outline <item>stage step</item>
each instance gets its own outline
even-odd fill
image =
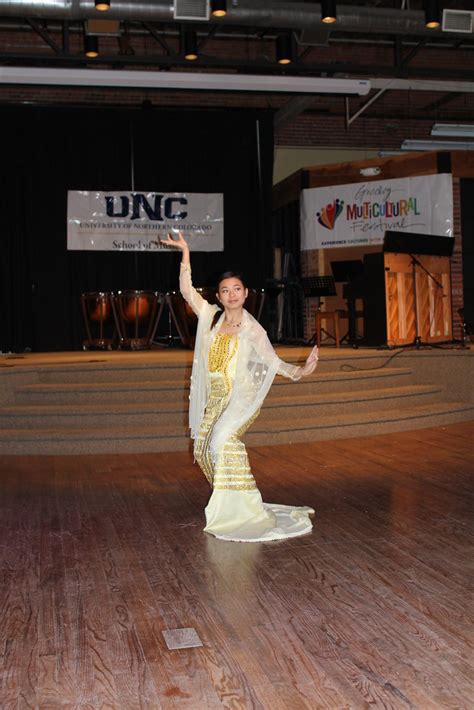
[[[135,365],[110,367],[106,366],[96,367],[70,367],[58,369],[44,369],[39,372],[39,382],[47,384],[87,383],[92,384],[111,383],[122,380],[136,385],[144,381],[150,381],[158,383],[165,381],[171,381],[183,384],[188,381],[191,373],[192,364],[185,361],[174,366],[170,364],[144,365],[139,362]]]
[[[104,354],[93,357],[88,354],[61,354],[33,365],[36,356],[22,358],[22,365],[15,365],[16,357],[0,361],[0,374],[5,385],[0,392],[0,454],[38,454],[115,453],[186,450],[190,446],[187,431],[187,413],[192,352],[168,352]],[[261,413],[244,439],[252,446],[356,436],[447,424],[474,418],[468,387],[473,359],[469,352],[440,352],[408,354],[336,349],[323,353],[318,369],[311,377],[295,382],[277,376]],[[309,348],[285,348],[278,353],[285,361],[302,362]],[[451,380],[446,380],[446,373],[451,373]]]
[[[351,413],[322,417],[318,420],[313,417],[298,418],[285,416],[267,423],[259,417],[245,437],[246,443],[251,446],[298,442],[332,439],[429,427],[469,420],[474,417],[474,407],[471,403],[436,402],[427,404],[375,411]],[[149,452],[187,450],[190,445],[184,425],[179,429],[165,421],[156,426],[136,427],[125,425],[119,427],[27,428],[0,429],[0,444],[4,454],[77,454]]]
[[[149,380],[147,372],[147,379],[141,380],[88,381],[83,382],[31,383],[19,385],[15,391],[15,402],[20,403],[28,402],[42,404],[48,404],[96,402],[123,402],[125,398],[132,400],[139,399],[142,403],[173,401],[182,393],[189,390],[189,378]],[[362,388],[367,389],[394,386],[408,385],[413,382],[412,369],[399,367],[369,370],[317,372],[310,377],[294,382],[281,377],[276,377],[270,396],[281,395],[295,396],[304,390],[305,394],[315,395],[330,392],[340,392],[342,388]]]
[[[95,426],[122,426],[125,422],[131,427],[148,426],[154,421],[162,421],[164,417],[168,423],[178,427],[187,421],[187,407],[188,399],[180,387],[172,400],[163,400],[157,397],[155,402],[130,402],[86,403],[15,405],[0,407],[0,428],[13,429],[18,423],[23,427],[39,428],[60,427],[89,428]],[[353,412],[355,406],[359,412],[370,410],[390,408],[407,404],[426,403],[440,397],[441,387],[434,385],[406,385],[388,388],[370,388],[332,393],[299,394],[302,388],[295,388],[292,395],[279,393],[280,388],[274,388],[265,403],[260,416],[265,423],[281,418],[282,411],[286,411],[290,418],[318,417]]]

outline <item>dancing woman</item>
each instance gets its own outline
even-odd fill
[[[276,374],[295,380],[312,373],[317,366],[318,348],[312,350],[304,366],[300,367],[283,362],[276,354],[263,327],[243,308],[248,292],[240,275],[229,272],[223,273],[217,285],[217,298],[223,309],[208,303],[192,286],[189,248],[181,232],[176,240],[170,235],[160,243],[179,249],[182,253],[180,272],[180,289],[183,296],[197,316],[198,320],[190,394],[189,423],[194,444],[194,456],[213,490],[205,511],[206,523],[205,531],[220,539],[245,542],[283,539],[308,533],[313,528],[308,516],[315,512],[310,508],[263,503],[261,496],[250,469],[246,449],[240,438],[258,415],[260,408]]]

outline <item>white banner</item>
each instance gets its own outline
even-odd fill
[[[435,175],[377,181],[302,190],[300,207],[301,213],[301,250],[307,250],[375,244],[382,244],[385,231],[390,230],[430,234],[453,237],[453,212],[452,177],[449,173]]]
[[[164,251],[174,248],[161,246],[159,238],[165,238],[168,232],[183,231],[192,251],[223,251],[224,246],[223,193],[192,193],[68,191],[67,242],[68,250],[137,251]]]

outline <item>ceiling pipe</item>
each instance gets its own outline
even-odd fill
[[[313,30],[321,28],[321,8],[319,3],[285,2],[272,2],[272,0],[260,0],[257,5],[254,0],[239,0],[238,6],[230,8],[226,16],[219,19],[219,25],[254,26],[276,29]],[[423,11],[401,10],[360,5],[356,6],[337,5],[338,14],[337,31],[371,34],[376,34],[430,36],[443,36],[442,30],[427,30],[424,25],[424,15]],[[83,20],[97,17],[94,0],[1,0],[1,16],[6,17],[29,17],[45,19]],[[143,0],[139,2],[127,2],[123,0],[114,0],[107,14],[108,19],[123,20],[142,22],[173,22],[173,2],[169,1]],[[450,38],[466,39],[466,34],[450,33]],[[203,21],[195,24],[209,24]]]
[[[367,44],[381,46],[393,46],[393,40],[388,38],[372,38],[356,37],[348,38],[341,36],[329,38],[329,43],[348,44],[359,44],[363,46]],[[250,26],[248,31],[235,32],[230,29],[226,32],[219,31],[218,35],[219,39],[231,39],[258,40],[258,30],[253,31]],[[28,28],[25,24],[26,18],[20,18],[8,20],[0,18],[0,30],[14,31],[23,31]],[[449,33],[438,38],[445,39],[445,43],[435,42],[424,42],[424,48],[447,49],[452,50],[453,45]],[[159,31],[162,38],[179,38],[180,34],[179,25],[173,29],[169,24],[165,29]],[[142,37],[149,36],[150,31],[137,24],[128,28],[129,35]],[[48,33],[63,33],[63,21],[55,19],[48,21]],[[83,21],[77,20],[69,22],[68,27],[70,33],[83,33]],[[414,35],[413,38],[407,40],[403,43],[405,48],[412,47],[416,48],[419,44],[417,39]],[[465,42],[461,47],[465,50],[474,50],[474,43],[469,44],[469,37],[464,36]],[[265,40],[275,40],[278,35],[278,31],[266,32]],[[205,22],[201,32],[197,26],[198,36],[207,36],[207,28]],[[307,46],[304,42],[299,42],[302,47]]]

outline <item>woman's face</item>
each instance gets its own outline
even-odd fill
[[[234,277],[224,279],[220,282],[217,295],[218,298],[223,307],[230,310],[237,310],[243,307],[248,294],[248,289],[245,288],[241,280]]]

